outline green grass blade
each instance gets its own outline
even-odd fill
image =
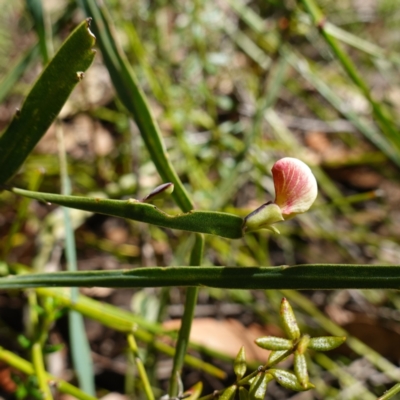
[[[82,77],[81,73],[89,67],[93,60],[95,53],[92,47],[96,41],[88,28],[88,21],[83,21],[68,38],[36,82],[25,101],[0,139],[0,183],[5,183],[15,174],[56,117],[73,89]]]
[[[302,2],[325,41],[348,76],[358,88],[370,104],[377,120],[384,135],[391,141],[398,151],[400,151],[400,136],[396,127],[381,103],[380,103],[373,98],[367,83],[359,73],[357,68],[347,53],[343,50],[338,41],[334,36],[330,35],[328,30],[325,28],[326,18],[322,13],[317,4],[314,0],[302,0]]]
[[[70,339],[71,343],[71,352],[74,369],[76,370],[80,388],[88,394],[95,396],[94,372],[89,343],[86,334],[83,317],[80,313],[70,310],[68,314]],[[75,240],[73,228],[71,223],[70,212],[69,208],[63,207],[65,234],[65,253],[68,271],[77,271],[77,258]],[[59,151],[61,180],[62,194],[69,195],[71,191],[71,183],[68,175],[67,164],[63,133],[61,126],[58,123],[57,132]],[[79,293],[77,288],[71,288],[71,300],[76,301]]]
[[[98,43],[118,96],[128,111],[134,119],[141,133],[142,137],[160,176],[166,182],[171,182],[176,186],[172,195],[179,207],[186,212],[192,210],[194,207],[181,181],[168,158],[162,139],[162,136],[157,123],[153,117],[144,94],[139,86],[138,81],[132,68],[129,64],[124,53],[117,45],[118,41],[112,33],[113,27],[104,6],[98,6],[96,2],[92,0],[81,0],[87,14],[93,17],[93,29],[98,39]]]
[[[14,188],[15,193],[46,202],[49,202],[72,208],[125,218],[148,223],[168,228],[194,232],[212,234],[234,239],[240,238],[244,235],[242,229],[243,221],[241,217],[231,214],[219,212],[201,211],[194,210],[186,213],[173,216],[167,214],[152,205],[134,200],[116,200],[52,194],[28,191],[20,189]]]
[[[12,65],[9,71],[3,78],[0,83],[0,103],[4,101],[4,100],[23,74],[24,74],[28,67],[38,54],[39,48],[36,44],[26,51],[24,55],[16,61],[16,63]]]
[[[400,289],[400,265],[389,266],[385,265],[323,264],[270,267],[194,267],[190,266],[174,267],[152,267],[130,270],[62,272],[12,276],[0,279],[0,289],[23,289],[31,287],[42,287],[47,286],[60,287],[77,286],[84,287],[88,286],[113,287],[157,287],[180,286],[204,286],[224,288],[249,289],[296,289],[300,290],[319,289]]]
[[[52,45],[50,27],[46,18],[42,5],[42,0],[26,0],[26,5],[34,21],[34,25],[39,41],[39,46],[44,64],[47,64],[51,56],[52,50]]]
[[[82,390],[92,396],[95,396],[94,373],[90,347],[86,334],[83,316],[76,311],[70,310],[68,314],[70,339],[71,341],[71,353],[74,367],[79,381],[79,385]]]
[[[295,51],[288,46],[283,46],[280,51],[287,59],[294,68],[309,82],[315,87],[318,91],[329,103],[349,120],[364,136],[387,156],[393,162],[400,167],[400,161],[397,150],[391,144],[385,136],[381,135],[377,129],[371,124],[367,122],[350,109],[344,106],[344,102],[324,81],[324,80],[311,70],[309,64],[306,59],[299,55],[297,55]]]

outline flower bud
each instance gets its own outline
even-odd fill
[[[284,330],[286,334],[290,339],[295,340],[300,338],[300,330],[297,323],[294,313],[290,304],[286,298],[283,298],[281,302],[280,313],[281,318]]]
[[[281,210],[276,204],[270,202],[264,204],[248,215],[245,219],[245,227],[247,232],[262,229],[271,229],[276,231],[276,228],[270,226],[273,224],[280,221],[283,221],[284,219],[282,215]]]
[[[246,371],[247,367],[246,363],[245,350],[243,345],[235,359],[234,364],[234,371],[238,380],[240,380],[244,375]]]
[[[296,391],[303,391],[311,389],[316,387],[308,381],[303,387],[300,383],[296,375],[288,371],[280,369],[272,369],[268,371],[275,379],[280,385],[288,389]]]
[[[346,339],[346,337],[331,336],[326,336],[328,337],[317,337],[311,338],[308,344],[308,348],[313,350],[320,351],[328,351],[334,349],[344,343]]]
[[[272,380],[272,375],[268,373],[264,372],[260,372],[256,377],[256,378],[252,383],[249,390],[249,395],[250,399],[259,400],[263,400],[265,397],[265,395],[267,388],[268,383]]]
[[[280,207],[283,216],[285,220],[291,218],[297,214],[307,212],[315,200],[318,192],[316,180],[310,168],[303,162],[295,158],[287,157],[276,162],[272,168],[272,172],[275,189],[275,199],[274,203]]]
[[[298,350],[294,353],[294,371],[297,378],[301,386],[306,389],[308,385],[309,381],[306,359],[305,354],[301,354]]]
[[[163,197],[172,193],[174,189],[174,184],[170,182],[168,182],[160,185],[153,189],[146,197],[142,199],[142,202],[144,202],[148,203],[156,199],[162,198]]]
[[[291,340],[286,339],[278,337],[271,336],[267,336],[265,337],[261,337],[255,340],[256,345],[264,349],[277,351],[275,350],[289,350],[293,348],[293,341]]]
[[[276,162],[272,169],[272,173],[275,189],[275,199],[274,203],[269,202],[264,204],[248,215],[244,221],[244,228],[247,232],[262,229],[267,229],[280,233],[272,224],[289,219],[300,213],[306,212],[315,201],[318,192],[316,179],[308,166],[300,160],[294,158],[286,157]]]
[[[234,398],[238,387],[236,385],[232,385],[224,390],[222,394],[219,396],[219,400],[231,400]]]

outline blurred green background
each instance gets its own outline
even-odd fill
[[[109,0],[105,2],[116,29],[116,36],[134,69],[162,131],[169,156],[198,209],[227,211],[243,216],[274,197],[270,167],[283,156],[297,157],[310,165],[319,183],[319,198],[310,212],[280,225],[281,236],[259,231],[234,241],[207,235],[204,265],[252,266],[309,263],[347,263],[398,264],[400,260],[400,136],[398,132],[400,101],[399,71],[400,61],[400,2],[396,0],[324,0],[317,3],[326,19],[308,11],[309,2],[283,1],[206,0],[146,1]],[[399,378],[400,297],[396,291],[343,291],[298,293],[284,290],[307,330],[334,334],[343,328],[370,347],[349,339],[349,347],[333,355],[316,355],[310,363],[317,390],[294,396],[277,387],[268,394],[270,399],[374,399]],[[134,123],[115,94],[99,50],[96,59],[60,113],[73,194],[88,195],[99,194],[114,198],[142,198],[161,182]],[[79,270],[187,265],[193,240],[192,235],[114,218],[74,211],[70,212],[76,235]],[[64,269],[62,218],[58,209],[3,193],[0,199],[0,255],[9,262],[22,263],[43,271]],[[0,1],[0,130],[4,130],[43,67],[34,21],[24,1]],[[202,290],[196,315],[225,321],[235,317],[242,328],[257,323],[260,329],[275,329],[280,291],[254,292],[211,290]],[[88,294],[134,311],[151,320],[173,319],[182,316],[182,292],[177,287],[170,290],[97,290]],[[56,193],[60,191],[60,172],[56,128],[52,126],[12,183],[17,186]],[[46,23],[55,50],[85,15],[74,1],[43,1]],[[107,328],[89,328],[93,322],[86,322],[97,367],[122,376],[127,371],[109,367],[105,360],[118,360],[122,352],[121,337]],[[0,325],[23,332],[22,312],[26,300],[14,293],[0,293]],[[163,388],[168,374],[159,372],[162,360],[154,356],[154,385]],[[156,204],[165,211],[178,212],[169,199]],[[184,387],[202,378],[188,370]],[[22,320],[10,318],[13,300]],[[212,379],[206,378],[208,390],[221,388]],[[12,335],[4,333],[0,340],[1,345],[12,341]],[[54,327],[54,335],[63,331],[62,321]],[[112,391],[123,391],[123,384],[117,388],[98,385]]]

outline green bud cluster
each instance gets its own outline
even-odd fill
[[[285,388],[296,391],[304,391],[312,389],[315,387],[309,380],[307,364],[307,350],[322,351],[327,351],[332,350],[344,343],[346,337],[339,337],[331,336],[310,338],[308,334],[302,334],[299,327],[292,308],[287,299],[283,298],[280,307],[280,313],[282,325],[287,338],[268,336],[258,338],[254,341],[259,347],[270,351],[267,363],[245,377],[247,367],[246,362],[245,350],[243,346],[234,361],[233,367],[237,379],[235,384],[222,391],[217,391],[211,396],[204,397],[204,399],[218,398],[224,400],[232,400],[238,391],[240,400],[263,400],[267,390],[267,386],[270,381],[274,380]],[[293,371],[289,371],[275,366],[286,359],[293,354]]]

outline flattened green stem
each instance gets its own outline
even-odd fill
[[[154,400],[155,398],[153,393],[151,387],[147,374],[142,361],[139,356],[138,352],[138,348],[133,333],[129,333],[127,337],[128,345],[133,354],[140,378],[142,382],[145,394],[148,400]]]
[[[397,148],[400,149],[400,142],[398,132],[393,123],[389,118],[379,102],[377,102],[372,98],[370,90],[367,84],[357,71],[356,67],[348,55],[341,47],[336,38],[331,35],[325,26],[326,18],[323,14],[314,0],[301,0],[320,32],[322,36],[325,40],[350,78],[369,102],[384,134],[390,139]]]
[[[141,133],[143,139],[157,170],[164,182],[171,182],[176,186],[172,195],[178,205],[184,212],[188,212],[194,208],[192,203],[180,179],[176,173],[169,159],[162,140],[162,136],[160,130],[156,121],[153,117],[151,111],[144,94],[138,83],[136,76],[125,55],[118,45],[118,41],[113,33],[114,28],[108,14],[105,6],[100,5],[93,0],[82,0],[87,15],[93,17],[93,29],[98,39],[98,43],[118,96],[128,111],[134,119]]]
[[[0,359],[9,365],[13,367],[27,375],[34,375],[34,369],[33,365],[24,359],[16,355],[15,354],[0,347]],[[46,378],[47,382],[53,382],[60,392],[71,395],[81,400],[97,400],[96,397],[91,396],[83,392],[79,389],[72,385],[67,382],[46,373]]]
[[[250,289],[296,289],[300,290],[317,289],[339,289],[358,288],[370,289],[375,288],[400,289],[400,265],[357,265],[335,264],[312,264],[304,265],[269,267],[194,267],[190,266],[170,267],[153,267],[130,270],[96,271],[62,272],[11,276],[0,279],[0,289],[23,289],[31,287],[66,287],[70,286],[89,287],[97,286],[104,287],[158,287],[181,286],[205,286],[223,288]],[[344,333],[332,333],[342,337]]]
[[[186,354],[190,336],[191,327],[197,301],[198,293],[198,287],[189,287],[187,290],[184,311],[179,332],[174,359],[172,371],[169,384],[169,396],[173,397],[178,395],[180,375],[184,362],[184,358]],[[198,233],[191,253],[190,265],[196,267],[200,265],[202,260],[204,248],[204,236]]]
[[[17,194],[46,202],[54,203],[67,207],[110,215],[152,224],[168,228],[202,233],[213,234],[232,239],[242,238],[243,234],[242,227],[243,223],[243,219],[235,215],[226,213],[194,210],[186,213],[173,216],[167,214],[152,205],[132,199],[128,200],[114,200],[74,196],[68,196],[28,191],[15,188],[11,190]]]
[[[56,117],[75,86],[81,80],[83,72],[89,67],[93,60],[95,52],[92,48],[95,42],[95,38],[91,33],[88,26],[89,22],[84,20],[71,34],[45,69],[34,85],[23,104],[21,110],[17,112],[12,121],[0,139],[0,184],[4,184],[16,173],[26,158],[47,130]]]
[[[52,400],[53,398],[49,387],[43,360],[42,348],[39,342],[33,344],[32,351],[32,357],[34,372],[37,378],[39,388],[43,396],[43,400]]]

